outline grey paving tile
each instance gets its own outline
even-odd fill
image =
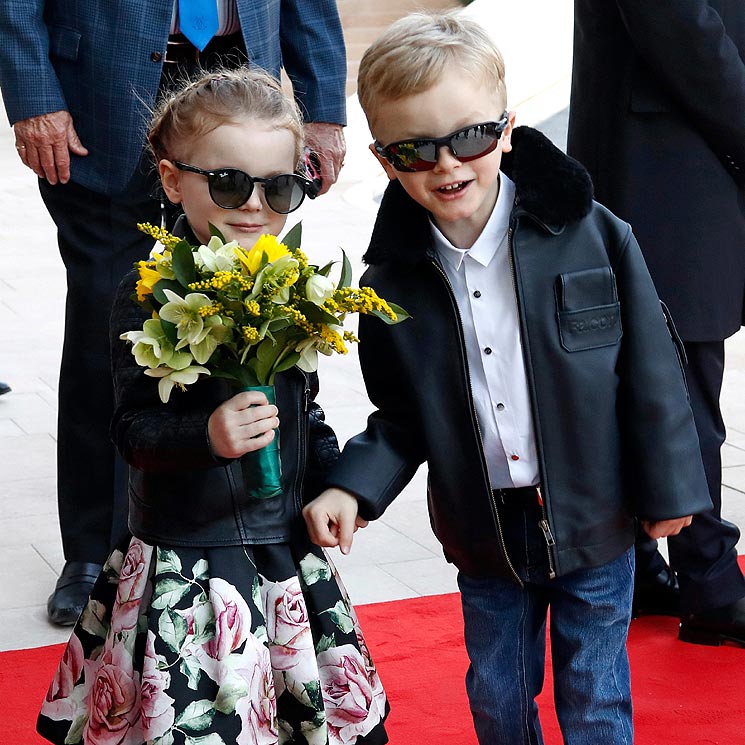
[[[3,607],[7,609],[28,607],[45,603],[57,577],[54,572],[33,548],[29,541],[26,545],[18,546],[0,547],[0,584],[3,596]]]
[[[0,437],[0,483],[2,487],[1,493],[11,498],[12,494],[11,484],[18,481],[40,478],[54,477],[56,470],[56,447],[53,437],[47,434],[39,434],[20,437]]]
[[[58,644],[67,642],[71,630],[50,624],[47,619],[45,603],[24,608],[0,608],[0,651],[33,648],[46,645]]]
[[[332,556],[338,567],[344,584],[348,591],[353,604],[357,605],[409,598],[418,595],[411,587],[397,579],[381,568],[373,565],[340,566],[342,562],[337,561],[337,553],[333,553]]]
[[[418,595],[430,595],[457,592],[457,570],[452,564],[448,564],[443,557],[385,564],[384,571],[388,573],[416,591]]]

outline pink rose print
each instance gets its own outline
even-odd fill
[[[83,669],[84,657],[83,649],[78,637],[73,634],[70,639],[46,696],[40,712],[52,720],[75,720],[79,703],[72,695],[76,684],[79,680]]]
[[[236,741],[236,745],[276,745],[279,736],[277,720],[276,698],[273,673],[269,654],[265,646],[257,642],[247,646],[247,652],[243,654],[237,671],[248,684],[248,692],[236,702],[236,712],[242,723],[241,731]]]
[[[244,599],[233,585],[220,578],[212,578],[209,582],[209,596],[215,617],[215,636],[204,645],[207,654],[214,659],[223,659],[238,648],[246,639],[251,629],[251,613]]]
[[[358,736],[366,734],[380,722],[381,717],[374,703],[374,693],[369,680],[362,655],[353,645],[344,645],[319,653],[318,662],[322,692],[330,733],[337,738],[333,741],[345,745],[354,742]]]
[[[116,599],[112,612],[111,630],[115,633],[132,629],[137,625],[140,606],[148,584],[148,570],[152,557],[153,547],[146,544],[136,538],[132,538],[127,552],[124,558],[120,572]]]
[[[155,653],[154,644],[155,636],[152,631],[148,631],[143,665],[141,695],[141,707],[143,739],[148,741],[162,736],[172,727],[175,719],[174,700],[166,692],[170,682],[170,675],[168,671],[158,669],[158,663],[165,663],[165,658]]]
[[[265,582],[262,589],[266,614],[266,626],[269,639],[273,665],[275,669],[287,671],[294,667],[304,658],[313,657],[313,643],[305,601],[297,576],[283,582]]]
[[[84,729],[83,738],[86,745],[135,745],[142,742],[142,734],[139,726],[140,710],[140,688],[138,676],[132,669],[132,660],[121,644],[104,653],[88,695],[87,702],[89,717]]]

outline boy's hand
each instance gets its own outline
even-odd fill
[[[675,519],[658,521],[642,521],[642,526],[651,538],[656,539],[679,534],[682,530],[690,525],[693,517],[689,515],[685,517]]]
[[[317,545],[325,547],[334,547],[339,546],[342,553],[346,554],[350,553],[354,533],[358,528],[367,526],[369,522],[359,516],[357,499],[347,492],[337,488],[332,488],[326,490],[303,509],[303,513],[311,540]]]
[[[258,391],[245,391],[237,394],[223,403],[213,412],[208,421],[208,435],[214,454],[221,457],[233,459],[266,446],[274,437],[274,429],[279,426],[277,407],[269,404],[264,394]]]

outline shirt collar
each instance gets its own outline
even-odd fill
[[[489,218],[481,233],[470,249],[460,249],[454,246],[437,227],[430,217],[430,224],[435,247],[440,257],[458,271],[465,257],[469,256],[483,266],[488,266],[500,248],[507,234],[512,209],[515,195],[515,185],[505,174],[500,172],[500,186],[495,205]]]

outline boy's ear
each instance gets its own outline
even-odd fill
[[[170,202],[174,204],[179,204],[182,200],[180,185],[180,172],[172,161],[165,159],[161,159],[158,165],[158,169],[161,183],[165,193]]]
[[[368,146],[370,150],[382,166],[388,176],[389,180],[395,180],[398,178],[397,173],[391,165],[386,159],[379,155],[375,149],[375,145],[376,144],[372,143]]]
[[[502,136],[501,147],[502,152],[505,153],[510,152],[512,149],[511,137],[515,122],[516,115],[516,111],[508,111],[508,124],[504,131]]]

